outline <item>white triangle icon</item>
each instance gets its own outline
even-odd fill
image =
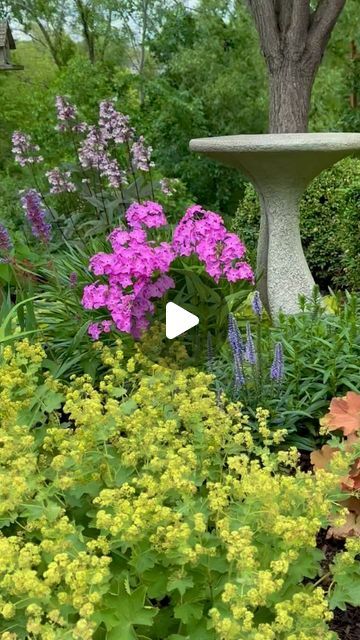
[[[184,333],[195,326],[199,324],[199,318],[173,302],[166,303],[166,337],[171,340]]]

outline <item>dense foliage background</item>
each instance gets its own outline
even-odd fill
[[[0,200],[12,208],[12,188],[17,179],[10,153],[9,139],[13,129],[20,128],[30,131],[51,157],[56,158],[59,151],[49,137],[54,93],[67,94],[79,107],[85,119],[94,117],[100,99],[117,97],[121,110],[131,115],[135,125],[141,122],[141,130],[155,150],[157,164],[164,175],[182,179],[192,197],[203,204],[233,216],[245,186],[238,173],[197,157],[187,149],[191,137],[237,133],[261,133],[267,130],[267,97],[265,64],[260,53],[256,31],[244,3],[219,0],[200,0],[197,5],[157,0],[102,0],[98,2],[51,2],[11,0],[2,4],[4,13],[9,9],[19,25],[15,34],[19,40],[15,60],[25,66],[24,72],[0,75],[0,87],[3,98],[0,104],[0,166],[3,171]],[[348,0],[334,32],[315,83],[309,130],[357,131],[360,123],[358,100],[360,69],[359,14],[356,0]]]

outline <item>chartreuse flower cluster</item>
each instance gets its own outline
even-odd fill
[[[0,523],[0,640],[116,639],[191,640],[336,640],[328,625],[332,617],[326,592],[310,582],[318,579],[322,554],[316,547],[316,533],[336,511],[339,481],[335,473],[323,470],[314,475],[297,469],[297,450],[280,450],[285,433],[267,428],[267,411],[257,409],[257,431],[264,438],[262,447],[252,438],[252,425],[241,404],[227,403],[224,397],[220,406],[210,388],[211,376],[192,368],[177,370],[173,362],[183,354],[171,355],[172,367],[148,362],[140,349],[126,362],[120,341],[112,350],[96,343],[108,371],[96,389],[87,375],[66,385],[40,377],[41,349],[24,342],[4,352],[1,367],[1,460],[3,477],[12,479],[1,484],[3,507]],[[37,385],[63,396],[62,413],[50,413],[42,426],[33,422],[29,411]],[[337,566],[355,564],[355,549],[350,548],[335,561],[334,573],[342,575]],[[340,597],[334,585],[330,597]]]

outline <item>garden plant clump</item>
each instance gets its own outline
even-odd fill
[[[321,551],[316,548],[316,534],[331,520],[339,525],[344,521],[345,509],[336,505],[341,495],[338,479],[348,471],[351,460],[337,456],[330,470],[320,470],[314,475],[299,470],[297,449],[283,449],[284,430],[270,431],[267,425],[268,412],[260,407],[255,414],[261,441],[255,443],[250,419],[241,404],[224,401],[220,408],[210,387],[210,376],[191,368],[180,371],[147,362],[139,346],[128,359],[120,342],[112,349],[95,343],[108,370],[96,389],[87,375],[64,384],[42,373],[43,349],[24,340],[3,349],[1,369],[2,466],[1,497],[1,629],[4,640],[19,638],[154,638],[275,639],[311,638],[336,639],[329,629],[333,608],[353,600],[350,595],[360,544],[356,538],[347,541],[347,549],[334,559],[332,588],[321,589]],[[44,400],[40,413],[34,412],[34,395],[42,387]],[[170,360],[185,356],[175,350]]]
[[[351,157],[336,164],[310,183],[301,203],[301,235],[308,264],[317,284],[310,299],[300,296],[297,314],[268,317],[255,268],[260,208],[254,190],[239,173],[188,151],[191,138],[235,134],[261,134],[267,130],[265,68],[258,42],[259,34],[270,75],[270,131],[356,131],[359,127],[359,13],[357,0],[320,1],[254,0],[248,3],[178,2],[24,2],[0,2],[0,33],[10,34],[4,21],[10,16],[18,43],[13,60],[25,71],[0,75],[1,146],[0,237],[0,640],[360,640],[360,379],[359,160]],[[338,21],[315,83],[312,105],[290,93],[274,61],[288,53],[302,82],[314,79],[297,65],[313,62]],[[168,301],[197,316],[200,323],[171,341],[165,337]],[[302,62],[293,43],[307,44]],[[275,24],[273,38],[263,36]]]

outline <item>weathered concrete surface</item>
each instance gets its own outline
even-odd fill
[[[190,140],[190,150],[201,153],[225,165],[239,169],[253,184],[259,195],[262,210],[257,261],[257,271],[260,276],[259,289],[264,304],[273,317],[281,310],[286,313],[291,314],[298,312],[298,298],[300,294],[309,297],[315,284],[306,261],[301,244],[299,225],[299,201],[307,185],[323,170],[349,155],[360,152],[360,133],[330,133],[310,134],[274,134],[227,136]]]

